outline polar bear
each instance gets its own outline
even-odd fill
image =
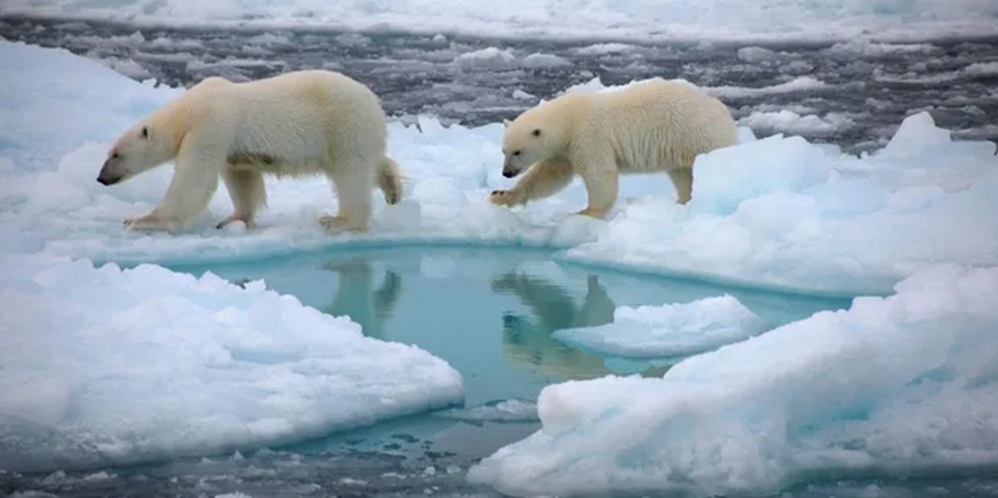
[[[603,219],[617,202],[619,174],[645,173],[666,171],[675,187],[678,204],[686,204],[692,197],[693,165],[696,155],[738,143],[736,124],[725,104],[687,84],[655,79],[615,91],[603,93],[587,91],[571,92],[527,110],[506,125],[502,149],[504,155],[503,176],[511,179],[527,169],[527,173],[511,189],[491,191],[489,200],[496,205],[512,206],[551,196],[568,185],[576,174],[581,177],[588,194],[588,206],[577,214]]]
[[[217,225],[218,229],[237,220],[252,229],[257,209],[266,205],[265,174],[281,177],[326,176],[337,190],[339,213],[320,217],[320,224],[329,231],[366,231],[371,217],[371,191],[377,186],[388,204],[398,203],[402,195],[401,176],[396,162],[386,156],[386,118],[377,96],[364,85],[340,73],[321,70],[303,70],[240,84],[217,77],[209,77],[158,109],[123,133],[111,148],[96,180],[103,185],[113,185],[172,160],[175,165],[173,176],[160,203],[147,215],[125,220],[126,230],[174,231],[192,221],[205,210],[218,185],[220,175],[233,202],[234,212]]]

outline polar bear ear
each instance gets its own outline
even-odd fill
[[[503,121],[503,125],[508,128],[512,121],[509,120],[504,118]]]
[[[535,137],[539,137],[541,134],[541,130],[539,129],[534,129],[532,133],[533,136]]]

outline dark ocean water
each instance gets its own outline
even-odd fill
[[[208,76],[219,75],[239,82],[303,68],[327,68],[341,71],[370,86],[381,98],[388,114],[401,119],[419,114],[439,116],[444,122],[475,126],[507,119],[570,86],[599,78],[607,86],[651,77],[680,78],[709,88],[760,136],[781,132],[801,135],[810,140],[838,144],[848,152],[870,151],[884,145],[906,115],[927,109],[939,125],[953,130],[955,138],[998,139],[998,39],[892,45],[867,43],[775,45],[765,47],[722,44],[629,45],[521,40],[514,43],[504,40],[305,31],[204,30],[132,27],[114,24],[0,18],[0,34],[3,38],[68,50],[102,62],[138,80],[153,78],[169,86],[190,85]],[[789,124],[775,116],[782,110],[808,117]],[[798,80],[791,90],[779,86]]]

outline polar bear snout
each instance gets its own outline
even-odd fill
[[[103,185],[108,186],[118,183],[123,179],[124,175],[121,171],[121,167],[119,162],[116,157],[112,156],[107,159],[103,164],[96,180]]]
[[[507,178],[512,178],[518,175],[522,172],[522,169],[508,161],[505,161],[503,166],[502,175]]]

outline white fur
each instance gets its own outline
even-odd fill
[[[385,156],[387,132],[384,113],[376,95],[364,85],[344,75],[328,71],[307,69],[247,83],[233,83],[218,77],[209,77],[129,129],[115,142],[97,180],[112,185],[172,160],[177,166],[164,198],[149,215],[125,221],[129,229],[162,230],[172,231],[191,222],[206,209],[221,176],[234,203],[234,213],[220,223],[219,227],[238,219],[252,227],[256,210],[267,203],[263,173],[285,178],[323,174],[335,185],[339,200],[339,211],[336,216],[324,216],[320,221],[328,230],[366,230],[371,216],[371,191],[379,186],[390,204],[401,198],[401,183],[396,162]]]
[[[667,172],[677,191],[677,202],[684,204],[691,199],[694,161],[697,155],[738,143],[736,125],[728,109],[722,102],[687,85],[657,79],[614,92],[601,93],[584,91],[572,92],[527,110],[507,125],[503,144],[504,176],[513,177],[526,170],[525,176],[510,190],[498,190],[491,193],[490,202],[510,206],[550,196],[567,186],[575,175],[581,176],[588,194],[588,206],[577,214],[603,218],[613,208],[618,195],[619,174]]]

